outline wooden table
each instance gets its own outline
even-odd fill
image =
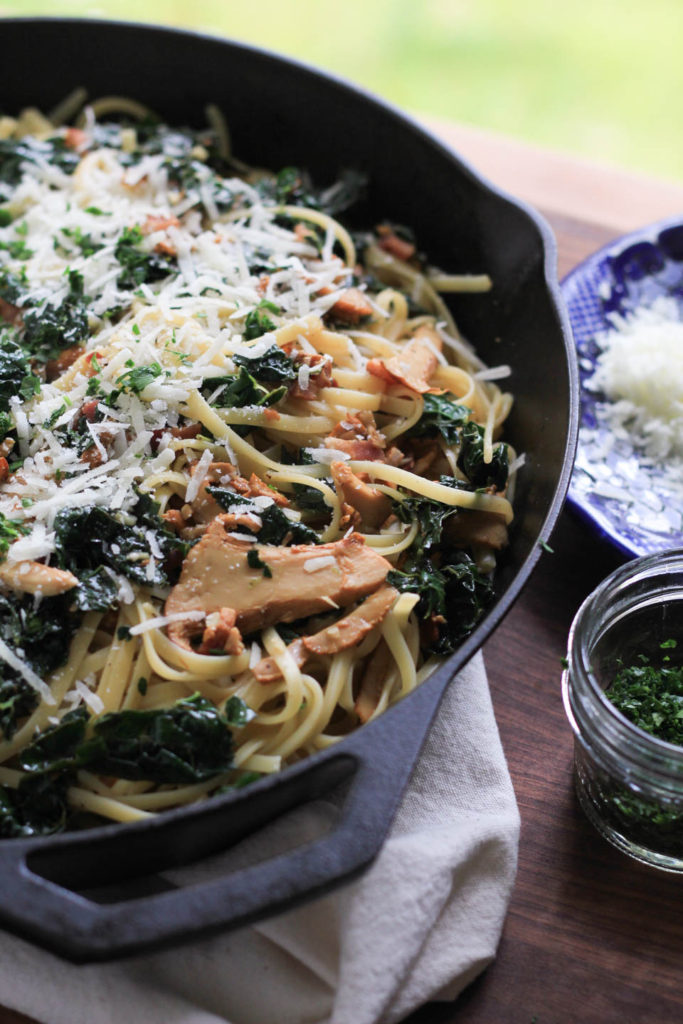
[[[615,554],[565,511],[553,538],[554,554],[545,554],[518,603],[484,648],[497,717],[519,804],[522,821],[518,876],[496,961],[454,1004],[431,1004],[409,1017],[409,1024],[670,1024],[683,1018],[683,879],[646,869],[617,852],[594,832],[577,805],[571,782],[572,738],[563,711],[560,690],[561,661],[571,620],[583,598],[619,563]],[[558,238],[560,277],[591,252],[617,235],[651,221],[683,212],[683,186],[650,179],[544,151],[474,129],[431,121],[430,125],[492,181],[536,205],[546,215]],[[0,1008],[0,1024],[27,1024],[29,1018]]]

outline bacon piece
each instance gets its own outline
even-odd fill
[[[231,655],[238,655],[243,652],[244,646],[239,629],[235,625],[235,611],[227,608],[222,609],[207,616],[201,644],[196,653],[209,654],[219,650]]]
[[[346,288],[326,313],[347,324],[357,324],[363,319],[372,315],[373,308],[362,291],[356,288]]]
[[[62,351],[57,358],[48,361],[45,366],[46,378],[48,382],[54,381],[72,365],[84,352],[83,347],[79,345],[75,345],[67,348]]]
[[[368,372],[390,384],[401,384],[420,394],[431,393],[440,393],[443,389],[431,387],[429,382],[438,365],[438,360],[435,350],[441,351],[442,344],[438,333],[431,327],[423,324],[415,333],[412,339],[399,354],[388,358],[377,358],[369,360],[367,364]]]
[[[388,225],[379,225],[376,230],[378,235],[378,246],[383,250],[403,261],[408,261],[413,258],[416,252],[416,246],[412,243],[402,238]]]
[[[64,134],[64,143],[68,148],[79,151],[84,149],[89,141],[86,132],[76,127],[68,127]]]
[[[314,655],[321,656],[334,654],[358,644],[378,625],[382,622],[398,596],[398,591],[389,586],[384,586],[366,598],[363,603],[335,623],[312,635],[299,638],[287,647],[298,666],[302,667]],[[270,683],[280,678],[281,673],[275,659],[269,657],[261,660],[253,669],[254,674],[261,683]]]
[[[7,458],[3,456],[4,457],[0,457],[0,482],[4,482],[8,478],[9,474],[9,464]]]
[[[290,388],[289,393],[291,397],[308,401],[317,399],[322,388],[336,385],[332,373],[332,361],[328,356],[318,353],[296,353],[295,360],[299,365],[304,364],[316,371],[310,375],[307,389],[302,389],[297,380]]]
[[[142,234],[147,235],[154,233],[161,230],[165,230],[171,227],[178,227],[180,223],[177,217],[173,215],[159,215],[149,214],[141,228]]]
[[[387,519],[391,512],[392,504],[390,497],[376,488],[367,484],[344,463],[340,462],[335,462],[329,467],[338,493],[343,497],[343,501],[357,511],[364,526],[376,529]]]
[[[255,547],[252,543],[228,536],[233,523],[220,516],[211,523],[203,537],[185,558],[179,582],[173,588],[166,602],[165,611],[167,615],[190,611],[204,611],[207,615],[224,608],[234,609],[236,616],[236,625],[243,634],[280,622],[289,622],[329,610],[331,602],[343,608],[378,589],[384,581],[391,567],[389,562],[366,545],[358,534],[326,545],[299,545],[288,548],[268,545]],[[181,646],[190,647],[189,638],[197,632],[197,622],[178,622],[169,624],[168,635]],[[253,568],[247,560],[250,552],[255,552],[259,561]],[[318,567],[309,563],[330,556],[330,563]]]

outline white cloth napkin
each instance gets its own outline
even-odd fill
[[[515,873],[520,819],[493,715],[482,655],[475,657],[449,688],[387,840],[375,863],[359,880],[309,904],[253,926],[164,952],[106,965],[73,966],[6,933],[0,933],[0,1002],[47,1024],[337,1024],[394,1024],[429,999],[452,1000],[494,957]],[[333,805],[322,802],[294,813],[255,843],[314,833],[337,813]],[[167,874],[184,881],[226,869],[224,856],[254,860],[254,840],[247,840],[237,852],[212,859],[211,864]]]

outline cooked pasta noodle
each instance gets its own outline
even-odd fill
[[[205,131],[167,128],[136,100],[107,96],[84,108],[80,91],[55,108],[50,119],[34,109],[0,121],[0,496],[0,792],[4,835],[29,835],[93,818],[126,823],[236,787],[334,743],[411,691],[475,625],[491,594],[490,577],[513,515],[507,461],[522,465],[499,436],[513,399],[497,385],[508,369],[488,371],[464,340],[439,292],[487,292],[492,282],[482,273],[452,275],[424,265],[407,230],[388,223],[354,236],[336,217],[358,183],[351,174],[326,190],[316,190],[300,171],[254,172],[232,157],[228,128],[214,106]]]

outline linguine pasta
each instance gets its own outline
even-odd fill
[[[84,101],[77,95],[47,118],[33,109],[0,121],[0,464],[0,670],[0,833],[26,836],[91,818],[130,822],[249,781],[336,742],[410,692],[473,627],[491,595],[490,578],[512,517],[511,482],[520,461],[498,437],[513,400],[498,385],[508,368],[487,369],[460,335],[441,293],[490,289],[486,275],[449,275],[429,267],[406,230],[388,223],[354,236],[337,217],[361,184],[351,175],[320,191],[293,167],[276,175],[247,168],[232,158],[226,126],[213,108],[210,129],[194,132],[161,126],[137,102],[111,97],[85,107],[75,127],[63,127]]]

